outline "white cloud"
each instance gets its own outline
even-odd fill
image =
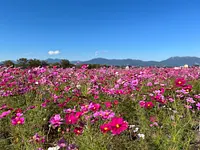
[[[60,51],[58,50],[54,50],[56,51],[49,51],[48,54],[51,55],[56,55],[60,54]]]
[[[99,53],[99,51],[96,51],[95,54],[96,57]]]
[[[104,51],[95,51],[95,56],[97,56],[104,53],[108,53],[108,51],[106,50],[102,50]]]

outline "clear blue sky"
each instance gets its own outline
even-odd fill
[[[200,57],[200,0],[0,0],[0,60],[10,59],[14,60],[21,57],[45,59],[48,58],[66,58],[70,60],[86,60],[97,57],[112,58],[127,58],[147,60],[162,60],[172,56],[196,56]],[[48,52],[58,50],[60,53],[56,55],[49,55]]]

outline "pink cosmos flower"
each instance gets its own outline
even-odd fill
[[[170,97],[169,100],[170,102],[174,102],[174,99]]]
[[[116,106],[117,104],[118,106],[119,102],[118,100],[114,100],[113,102]]]
[[[200,94],[196,95],[193,96],[197,99],[200,99]]]
[[[147,86],[152,86],[153,85],[150,81],[149,83],[148,81]]]
[[[12,125],[13,125],[16,126],[14,125],[24,124],[25,120],[23,116],[22,118],[23,114],[21,113],[17,113],[16,116],[12,117],[11,120]]]
[[[104,102],[104,103],[106,107],[107,108],[111,108],[112,107],[112,103],[108,101],[109,102]]]
[[[79,118],[75,115],[73,114],[66,114],[65,119],[66,124],[76,124],[77,123]]]
[[[44,143],[45,141],[45,137],[40,136],[37,132],[32,138],[32,140],[36,142],[37,143]]]
[[[183,87],[184,86],[186,82],[184,78],[177,78],[175,81],[175,85],[179,87]]]
[[[199,101],[196,105],[198,110],[200,110],[200,103]]]
[[[0,114],[0,119],[4,118],[5,117],[11,113],[11,111],[9,110],[7,111],[5,111]]]
[[[102,115],[102,118],[105,119],[110,119],[114,117],[115,115],[115,113],[109,110],[105,110]]]
[[[183,88],[186,92],[190,92],[192,89],[192,85],[188,84],[189,85],[185,85]]]
[[[137,86],[138,84],[138,79],[134,79],[136,80],[132,80],[131,83],[132,86]]]
[[[87,113],[89,109],[89,105],[82,105],[81,107],[81,111],[85,113]]]
[[[76,112],[75,107],[74,109],[68,108],[69,109],[64,109],[63,112],[66,113],[72,113]]]
[[[141,107],[145,107],[145,101],[139,101],[140,108]]]
[[[100,130],[104,133],[106,133],[111,130],[111,128],[110,124],[104,124],[100,126]]]
[[[7,106],[8,105],[4,104],[0,107],[0,110],[7,108]]]
[[[79,119],[83,114],[82,112],[76,112],[75,115],[75,117]]]
[[[190,109],[192,109],[192,106],[190,105],[185,105],[185,108]]]
[[[109,123],[110,125],[112,134],[117,135],[119,134],[128,128],[128,123],[127,122],[122,119],[124,118],[120,118],[115,117],[111,119],[113,120]]]
[[[50,124],[54,127],[52,128],[55,128],[59,126],[62,124],[62,120],[63,120],[60,116],[60,114],[55,114],[57,115],[52,116],[50,120]]]
[[[156,122],[152,122],[154,123],[150,124],[150,127],[157,126],[158,126],[158,123]]]
[[[151,108],[155,105],[150,101],[149,102],[145,102],[145,106],[143,107],[147,108]]]
[[[195,103],[195,102],[192,97],[189,97],[185,100],[189,103]]]
[[[41,107],[45,108],[47,105],[46,101],[45,103],[44,101],[41,105]]]
[[[92,103],[90,103],[88,108],[93,111],[97,111],[101,108],[100,104]]]
[[[97,111],[99,112],[95,112],[93,115],[93,117],[97,118],[98,117],[103,115],[103,111]]]
[[[83,128],[81,127],[75,127],[74,132],[76,135],[81,135],[83,131]]]

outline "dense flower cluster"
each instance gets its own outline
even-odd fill
[[[138,128],[132,129],[130,124],[134,122],[141,125],[140,118],[147,118],[147,127],[153,130],[159,128],[161,131],[167,123],[160,122],[163,118],[158,115],[162,110],[166,110],[170,111],[170,116],[169,120],[173,121],[172,126],[176,126],[174,120],[186,117],[177,113],[177,104],[183,106],[183,109],[194,114],[198,114],[200,110],[200,95],[198,86],[200,75],[200,68],[188,68],[182,69],[149,67],[145,68],[135,68],[129,67],[125,69],[121,69],[112,67],[108,68],[92,69],[88,69],[88,65],[84,65],[80,68],[70,68],[64,69],[55,67],[51,68],[45,67],[29,69],[9,68],[0,67],[0,98],[2,99],[23,97],[25,100],[28,96],[31,100],[31,104],[27,105],[26,101],[22,104],[18,101],[18,107],[14,107],[5,101],[0,106],[0,121],[6,121],[8,118],[10,126],[17,129],[26,125],[30,125],[29,122],[34,122],[34,118],[28,118],[29,115],[35,116],[36,109],[42,112],[36,118],[42,116],[43,112],[46,114],[45,118],[41,118],[41,126],[34,125],[33,130],[40,129],[42,133],[35,131],[29,138],[30,141],[41,146],[38,150],[42,150],[49,137],[54,138],[60,139],[57,145],[55,145],[56,139],[50,139],[53,144],[49,149],[79,149],[76,145],[65,140],[64,136],[68,135],[76,137],[84,136],[87,128],[95,128],[93,132],[99,132],[103,137],[108,135],[112,137],[127,135],[132,139],[136,138],[141,140],[146,138],[146,133],[137,133]],[[128,114],[126,109],[130,107],[130,111],[135,111],[146,114],[142,117],[131,117],[135,114]],[[39,100],[35,103],[31,96],[35,94]],[[173,114],[180,115],[176,118]]]

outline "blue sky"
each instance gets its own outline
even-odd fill
[[[22,57],[43,59],[50,58],[66,58],[70,60],[86,60],[98,57],[111,58],[118,58],[120,59],[127,58],[147,60],[162,60],[172,56],[195,56],[200,57],[200,1],[196,0],[0,0],[0,60],[10,59],[15,60]],[[53,51],[55,55],[49,55],[48,51]]]

